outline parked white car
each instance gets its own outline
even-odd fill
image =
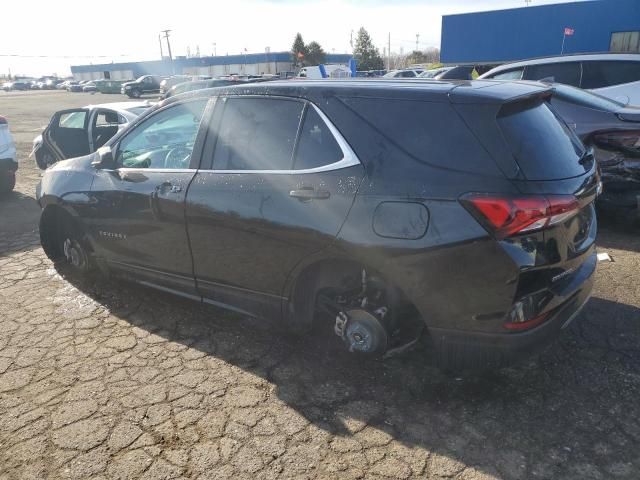
[[[149,101],[142,102],[126,102],[91,105],[81,108],[60,111],[55,113],[42,135],[37,136],[33,142],[33,147],[30,157],[35,156],[38,167],[43,170],[61,160],[87,155],[94,152],[121,130],[152,106]]]
[[[0,115],[0,193],[4,193],[12,191],[15,185],[15,173],[18,167],[15,143],[9,129],[8,119]]]
[[[404,78],[415,78],[419,76],[426,70],[422,69],[402,69],[400,70],[393,70],[383,75],[383,78],[395,78],[399,79]]]
[[[568,55],[542,58],[501,65],[478,77],[482,79],[511,80],[539,80],[566,84],[589,90],[617,101],[624,104],[640,105],[640,54],[619,54],[605,53],[603,54]]]

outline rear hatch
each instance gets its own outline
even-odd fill
[[[526,298],[524,319],[542,319],[576,294],[595,269],[595,244],[597,225],[594,203],[600,189],[600,180],[593,152],[587,149],[562,119],[557,116],[548,102],[549,94],[543,90],[522,92],[515,97],[475,105],[459,104],[456,108],[503,171],[520,193],[516,195],[497,192],[471,193],[462,198],[463,203],[508,252],[520,268],[515,300],[517,306]],[[518,328],[532,325],[526,321],[514,324]]]
[[[593,153],[586,149],[571,129],[551,109],[543,99],[534,99],[526,101],[503,105],[497,117],[498,126],[520,169],[520,175],[512,181],[523,194],[543,195],[552,200],[565,200],[570,204],[575,199],[573,214],[566,219],[547,226],[544,230],[545,245],[543,263],[553,264],[571,261],[591,247],[595,241],[596,225],[594,204],[599,188],[599,178]]]

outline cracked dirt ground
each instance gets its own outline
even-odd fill
[[[38,243],[36,206],[33,197],[38,174],[26,157],[34,131],[54,110],[96,102],[115,101],[120,98],[52,93],[18,97],[0,96],[0,112],[8,117],[19,147],[21,164],[16,192],[0,199],[0,479],[86,478],[145,479],[200,478],[204,479],[331,478],[581,479],[640,478],[640,243],[637,232],[625,233],[609,228],[601,229],[599,243],[616,261],[599,265],[594,296],[582,314],[554,346],[525,364],[484,377],[450,378],[427,366],[426,354],[419,350],[385,362],[360,363],[327,352],[310,337],[288,337],[265,325],[122,282],[97,279],[82,280],[59,273],[45,257]]]

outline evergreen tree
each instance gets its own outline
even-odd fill
[[[318,42],[312,41],[306,47],[307,52],[305,60],[305,65],[317,65],[325,63],[326,59],[326,53]]]
[[[379,70],[384,68],[384,63],[378,49],[373,44],[368,32],[362,27],[358,31],[353,54],[357,62],[357,66],[358,70]]]
[[[304,66],[307,55],[307,48],[300,33],[297,33],[291,50],[292,56],[292,62],[296,65],[301,67]]]

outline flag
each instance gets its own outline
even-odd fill
[[[564,35],[567,36],[572,36],[574,33],[574,29],[569,27],[565,27],[564,30]]]

